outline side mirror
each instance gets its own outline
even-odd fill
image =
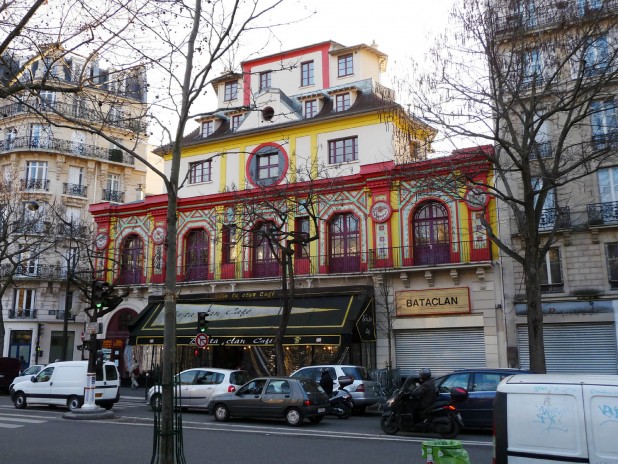
[[[35,382],[35,383],[37,382],[37,378],[36,375],[33,375],[30,380],[32,381],[30,382]]]

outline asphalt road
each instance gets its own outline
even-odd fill
[[[301,427],[289,427],[282,421],[232,420],[227,423],[217,423],[207,413],[190,411],[182,414],[184,453],[187,464],[217,463],[234,464],[260,463],[329,464],[363,464],[384,461],[390,464],[410,464],[427,462],[421,455],[422,441],[440,438],[406,434],[389,436],[382,433],[379,424],[379,415],[370,413],[344,420],[329,416],[319,424],[306,424]],[[120,402],[114,407],[115,415],[112,419],[90,421],[62,419],[66,409],[30,406],[23,410],[16,410],[7,395],[0,395],[0,464],[28,464],[37,462],[77,464],[150,463],[153,453],[153,412],[144,404],[144,390],[133,391],[123,389]],[[491,435],[484,433],[462,433],[458,438],[469,455],[471,463],[491,463]]]

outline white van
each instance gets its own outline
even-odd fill
[[[549,374],[512,375],[499,383],[494,404],[494,463],[499,464],[529,464],[542,462],[561,463],[582,463],[599,464],[618,463],[618,375]]]
[[[84,390],[86,386],[87,379],[88,361],[63,361],[49,364],[36,375],[27,380],[14,385],[11,397],[16,408],[20,409],[25,408],[27,404],[65,405],[70,411],[80,408],[84,401]],[[104,362],[102,368],[96,368],[95,397],[95,403],[110,410],[119,399],[119,389],[120,381],[117,368],[113,362]]]

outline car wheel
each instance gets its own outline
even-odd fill
[[[285,418],[287,423],[292,426],[300,426],[302,423],[304,418],[302,413],[299,409],[295,408],[291,408],[286,411]]]
[[[113,403],[111,402],[104,402],[100,404],[104,409],[109,410],[111,410],[113,406]]]
[[[399,428],[397,422],[397,420],[394,414],[391,414],[386,416],[382,416],[381,421],[381,427],[384,433],[391,435],[396,434]]]
[[[150,406],[153,411],[161,411],[161,404],[162,398],[160,394],[153,394],[153,395],[150,400]]]
[[[67,401],[67,408],[71,411],[78,409],[82,406],[82,401],[79,397],[75,396],[70,396]]]
[[[15,394],[13,400],[15,408],[19,409],[23,409],[26,407],[27,403],[25,394],[21,392]]]
[[[310,418],[309,417],[310,422],[316,424],[321,422],[324,418],[323,414],[318,416],[314,416]]]
[[[228,408],[223,404],[217,404],[214,408],[214,419],[220,422],[224,422],[228,421],[230,416]]]

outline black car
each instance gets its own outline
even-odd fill
[[[493,404],[496,394],[497,386],[503,378],[516,374],[531,373],[523,370],[504,368],[480,368],[478,369],[470,369],[458,370],[435,379],[435,383],[441,397],[448,398],[450,389],[454,387],[462,387],[468,390],[469,394],[468,399],[456,405],[461,414],[465,428],[491,429],[493,424]]]

